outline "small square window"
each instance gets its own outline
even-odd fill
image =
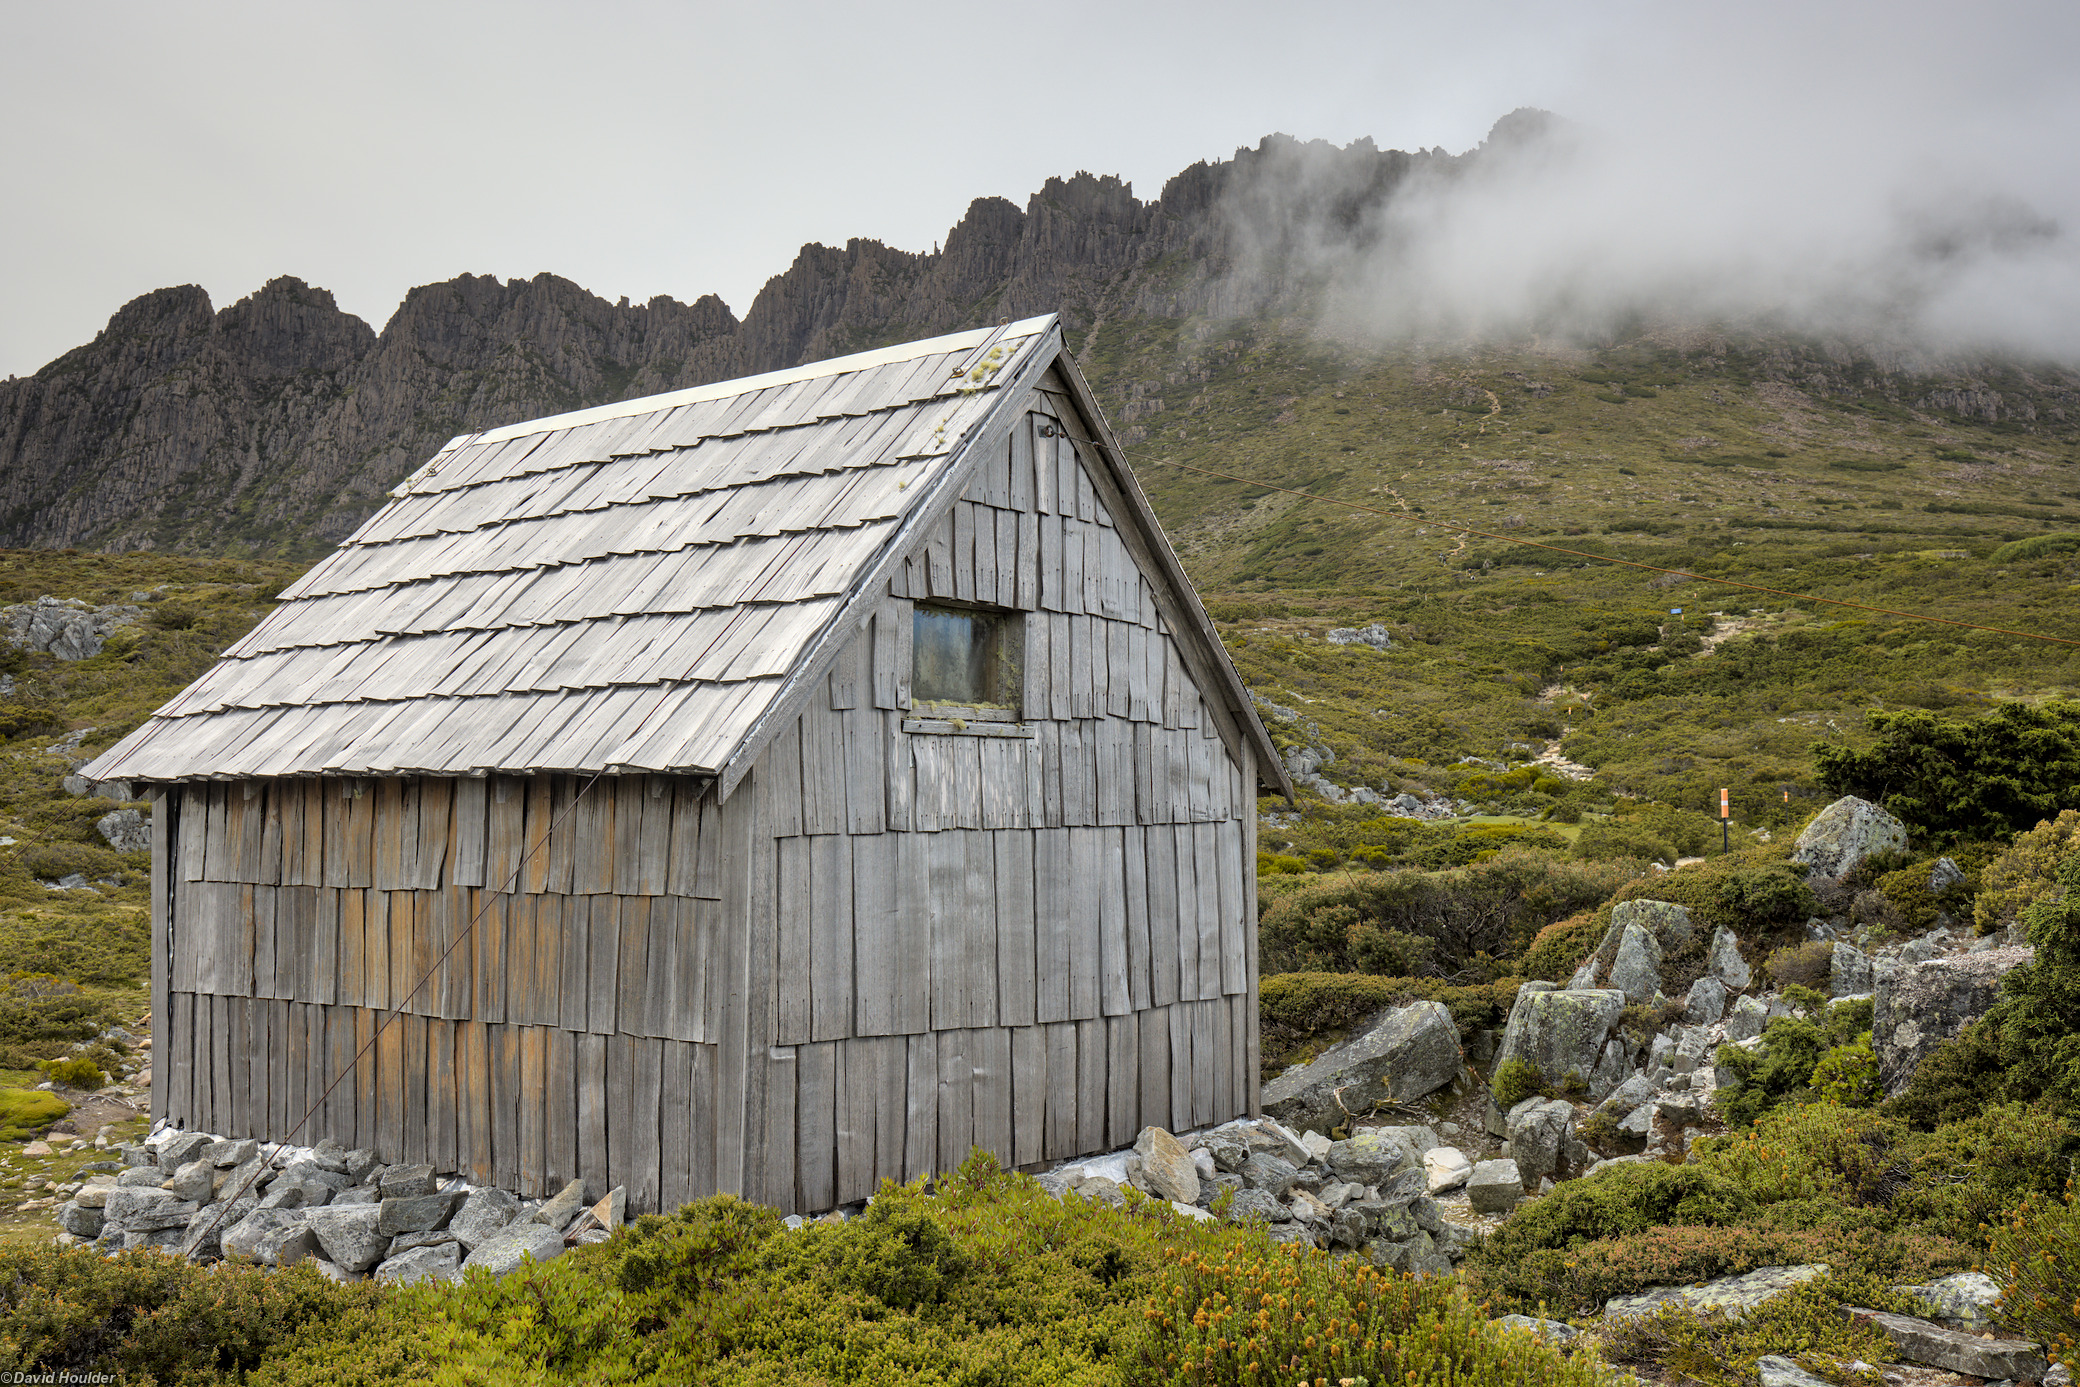
[[[918,707],[981,720],[1017,721],[1023,626],[1015,614],[979,609],[918,605],[914,614],[912,697]]]

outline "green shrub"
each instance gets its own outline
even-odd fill
[[[1824,988],[1829,984],[1833,943],[1826,941],[1808,941],[1776,950],[1765,960],[1764,969],[1780,987],[1798,986],[1810,989]]]
[[[1821,1101],[1847,1107],[1869,1107],[1883,1097],[1883,1090],[1876,1056],[1867,1032],[1855,1042],[1830,1048],[1815,1066],[1810,1077],[1811,1087]]]
[[[1494,1101],[1505,1112],[1527,1098],[1543,1093],[1547,1088],[1546,1079],[1536,1065],[1529,1060],[1513,1059],[1502,1064],[1495,1074],[1491,1088]]]
[[[1984,935],[2009,927],[2037,900],[2058,893],[2057,872],[2060,863],[2080,849],[2075,840],[2080,834],[2080,810],[2067,809],[2016,837],[2008,850],[1981,872],[1979,892],[1973,902],[1972,913],[1977,932]]]
[[[1282,897],[1263,913],[1259,929],[1261,969],[1268,973],[1324,972],[1405,975],[1421,971],[1456,972],[1480,953],[1503,958],[1523,948],[1546,924],[1605,899],[1626,877],[1607,868],[1565,861],[1517,848],[1468,867],[1440,872],[1401,870],[1337,879]]]
[[[2025,830],[2080,798],[2080,703],[2053,699],[2038,704],[2006,703],[1976,719],[1951,719],[1921,709],[1866,714],[1876,740],[1865,750],[1843,743],[1821,743],[1813,752],[1824,788],[1829,795],[1853,794],[1881,803],[1919,833],[1939,843],[2005,837]]]
[[[1893,907],[1903,922],[1906,932],[1923,933],[1935,926],[1944,913],[1960,919],[1969,912],[1980,876],[1961,860],[1958,864],[1965,873],[1965,880],[1950,887],[1940,894],[1929,889],[1936,859],[1931,858],[1879,875],[1875,882],[1876,888]]]
[[[1258,871],[1260,876],[1271,875],[1301,875],[1308,871],[1306,860],[1297,856],[1259,852],[1258,857]]]
[[[1605,821],[1585,825],[1572,848],[1575,857],[1593,860],[1634,859],[1657,860],[1673,864],[1678,854],[1672,845],[1645,826],[1619,821]]]
[[[0,704],[0,740],[8,740],[20,737],[55,735],[63,731],[65,724],[63,718],[55,710],[45,707],[16,704]]]
[[[79,1057],[43,1061],[38,1067],[53,1083],[72,1089],[88,1092],[97,1090],[105,1085],[106,1077],[100,1066],[91,1059]]]
[[[1145,1304],[1145,1331],[1122,1366],[1121,1380],[1133,1387],[1166,1387],[1183,1381],[1217,1387],[1279,1387],[1299,1383],[1534,1383],[1544,1387],[1604,1387],[1616,1378],[1593,1353],[1569,1356],[1537,1336],[1500,1328],[1451,1278],[1395,1276],[1355,1258],[1333,1258],[1318,1249],[1287,1246],[1218,1259],[1188,1252],[1177,1254],[1166,1286]]]
[[[0,1368],[10,1372],[113,1372],[132,1382],[235,1381],[300,1335],[319,1332],[355,1308],[366,1310],[384,1299],[385,1289],[371,1283],[343,1284],[329,1280],[306,1263],[281,1271],[228,1264],[206,1268],[148,1251],[106,1259],[89,1249],[73,1251],[25,1244],[0,1248],[0,1283],[9,1288],[0,1298]]]
[[[1537,933],[1519,962],[1518,970],[1530,979],[1558,982],[1567,981],[1600,942],[1608,926],[1608,911],[1584,911],[1548,925]]]
[[[2051,1361],[2071,1365],[2080,1355],[2080,1270],[2080,1211],[2070,1186],[2061,1197],[2035,1196],[2008,1213],[1991,1231],[1985,1269],[2001,1287],[1999,1319],[2044,1344]]]

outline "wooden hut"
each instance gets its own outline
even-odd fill
[[[1119,1146],[1149,1123],[1180,1129],[1254,1111],[1258,1085],[1254,869],[1257,790],[1290,790],[1277,755],[1050,317],[1044,317],[454,438],[207,674],[87,770],[155,787],[153,905],[154,1115],[225,1135],[324,1137],[533,1194],[580,1176],[594,1191],[625,1184],[636,1212],[724,1190],[789,1209],[818,1210],[959,1162],[975,1144],[1016,1166]]]

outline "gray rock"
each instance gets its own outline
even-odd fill
[[[1848,874],[1875,852],[1901,850],[1906,846],[1907,834],[1904,824],[1883,808],[1849,795],[1825,807],[1798,836],[1791,855],[1793,861],[1807,865],[1811,876],[1838,879]]]
[[[254,1246],[254,1260],[265,1264],[287,1267],[308,1259],[317,1259],[320,1244],[308,1222],[299,1221],[273,1228],[261,1234]]]
[[[437,1191],[433,1194],[382,1199],[378,1205],[377,1231],[387,1238],[407,1232],[419,1232],[440,1229],[447,1223],[461,1197],[460,1192]]]
[[[1987,1337],[1942,1327],[1926,1319],[1843,1305],[1842,1312],[1853,1322],[1871,1325],[1891,1341],[1896,1352],[1905,1360],[1991,1380],[2041,1381],[2049,1367],[2039,1344],[2027,1340]]]
[[[192,1161],[179,1167],[160,1185],[176,1198],[201,1203],[209,1200],[214,1191],[216,1168],[210,1160],[205,1158]]]
[[[533,1221],[563,1231],[585,1206],[585,1189],[582,1180],[571,1180],[556,1196],[539,1207],[533,1214]]]
[[[1534,1182],[1547,1176],[1564,1176],[1562,1153],[1567,1138],[1573,1134],[1574,1108],[1564,1101],[1529,1098],[1513,1107],[1509,1115],[1509,1138],[1512,1157],[1526,1182]]]
[[[33,602],[0,608],[0,639],[31,650],[46,651],[60,661],[77,661],[99,654],[109,636],[120,627],[136,620],[143,612],[139,606],[124,604],[93,607],[78,599],[42,596]],[[76,750],[79,741],[68,737],[71,748]]]
[[[1374,1110],[1381,1102],[1411,1103],[1451,1083],[1463,1066],[1457,1030],[1448,1010],[1438,1002],[1420,1002],[1388,1011],[1358,1036],[1329,1050],[1311,1064],[1272,1080],[1263,1090],[1262,1111],[1290,1127],[1326,1133]]]
[[[1356,1133],[1349,1139],[1333,1143],[1324,1160],[1329,1169],[1341,1179],[1371,1186],[1381,1185],[1392,1175],[1413,1165],[1414,1159],[1400,1139],[1377,1129],[1366,1129]]]
[[[122,1251],[130,1251],[152,1249],[174,1254],[186,1237],[185,1226],[176,1226],[171,1228],[140,1230],[126,1230],[120,1233]]]
[[[1606,1058],[1607,1043],[1628,1001],[1623,991],[1612,989],[1573,991],[1536,990],[1542,985],[1526,983],[1514,1003],[1496,1061],[1496,1074],[1513,1061],[1522,1060],[1533,1064],[1548,1084],[1560,1084],[1572,1075],[1587,1083],[1591,1099],[1600,1099],[1623,1082],[1625,1072],[1614,1072],[1614,1063],[1626,1070],[1621,1049],[1615,1060]]]
[[[1806,1281],[1826,1273],[1825,1265],[1810,1264],[1786,1267],[1763,1267],[1749,1272],[1696,1285],[1653,1287],[1633,1295],[1614,1297],[1604,1306],[1603,1317],[1609,1321],[1651,1313],[1666,1303],[1700,1311],[1723,1310],[1734,1317]]]
[[[458,1243],[448,1242],[440,1244],[416,1247],[391,1256],[375,1268],[374,1279],[380,1282],[410,1284],[424,1280],[454,1281],[460,1279],[461,1253]]]
[[[501,1277],[520,1267],[525,1257],[532,1256],[536,1262],[544,1262],[560,1255],[564,1247],[562,1233],[545,1224],[529,1220],[507,1226],[474,1248],[462,1263],[463,1271],[482,1266],[494,1277]]]
[[[207,1133],[184,1132],[175,1135],[159,1147],[157,1164],[164,1170],[174,1170],[201,1157],[215,1144],[216,1138]]]
[[[1637,1004],[1651,1003],[1660,990],[1661,948],[1650,932],[1640,924],[1628,924],[1624,928],[1607,976],[1607,986],[1623,992],[1629,1002]]]
[[[1932,960],[1942,952],[1949,942],[1948,932],[1938,929],[1910,941],[1900,949],[1899,964],[1910,967]]]
[[[336,1171],[314,1160],[305,1159],[293,1162],[283,1169],[278,1179],[320,1184],[333,1192],[349,1187],[354,1182],[342,1171]]]
[[[1378,622],[1361,628],[1335,628],[1330,630],[1325,638],[1330,644],[1345,645],[1365,645],[1382,651],[1394,647],[1388,628]]]
[[[1932,894],[1941,894],[1965,883],[1966,876],[1952,858],[1945,856],[1938,859],[1931,872],[1929,887]]]
[[[1174,1135],[1159,1127],[1150,1126],[1142,1129],[1133,1148],[1143,1161],[1142,1176],[1152,1189],[1164,1199],[1179,1203],[1192,1204],[1199,1198],[1200,1174],[1192,1155]]]
[[[1708,1025],[1718,1022],[1724,1014],[1728,993],[1726,987],[1716,978],[1708,974],[1698,978],[1688,991],[1685,1001],[1685,1020],[1691,1024]]]
[[[381,1198],[380,1190],[372,1184],[350,1188],[336,1192],[328,1202],[331,1205],[378,1204]]]
[[[369,1205],[312,1208],[306,1217],[328,1260],[349,1271],[367,1271],[379,1263],[387,1251],[390,1238],[378,1231],[379,1206]]]
[[[1419,1231],[1410,1239],[1399,1241],[1375,1240],[1366,1247],[1376,1264],[1389,1267],[1396,1271],[1412,1275],[1445,1275],[1451,1272],[1449,1260],[1439,1251],[1430,1235]]]
[[[1281,1157],[1261,1152],[1251,1154],[1240,1171],[1246,1189],[1262,1190],[1274,1199],[1282,1199],[1291,1188],[1298,1173],[1293,1165]]]
[[[1759,1387],[1833,1387],[1826,1380],[1804,1370],[1792,1359],[1778,1355],[1764,1355],[1757,1360],[1756,1369],[1759,1376]]]
[[[1470,1207],[1477,1213],[1506,1213],[1512,1210],[1523,1196],[1523,1181],[1519,1169],[1513,1160],[1504,1159],[1481,1162],[1474,1167],[1466,1187]]]
[[[349,1283],[368,1279],[366,1273],[349,1271],[321,1257],[314,1257],[308,1259],[309,1264],[325,1277],[336,1282]]]
[[[1731,993],[1741,992],[1752,983],[1752,971],[1741,954],[1737,937],[1730,929],[1720,927],[1714,934],[1708,954],[1707,966],[1709,974]]]
[[[1456,1147],[1438,1146],[1425,1153],[1423,1159],[1427,1192],[1434,1195],[1457,1189],[1464,1185],[1471,1174],[1472,1164],[1469,1158]]]
[[[432,1194],[437,1187],[432,1166],[421,1163],[417,1164],[393,1166],[384,1171],[377,1184],[383,1199]]]
[[[443,1244],[455,1244],[456,1240],[450,1230],[439,1230],[403,1232],[392,1239],[387,1252],[386,1261],[414,1248],[439,1246]],[[462,1254],[458,1252],[458,1260]]]
[[[1836,942],[1831,952],[1830,965],[1830,996],[1836,998],[1866,994],[1874,991],[1874,974],[1872,960],[1866,953],[1844,942]]]
[[[519,1200],[509,1192],[495,1188],[481,1188],[471,1192],[451,1219],[447,1229],[465,1249],[472,1250],[512,1223],[519,1213]]]
[[[1904,1088],[1923,1059],[1939,1044],[1955,1035],[1989,1008],[1998,997],[2001,980],[2009,971],[2033,960],[2034,950],[2026,946],[2011,946],[1960,957],[1931,960],[1878,980],[1874,1005],[1873,1041],[1886,1094],[1895,1095]]]
[[[124,1166],[131,1168],[154,1166],[158,1164],[158,1152],[147,1144],[121,1144],[116,1148]]]
[[[1928,1305],[1931,1312],[1927,1317],[1950,1327],[1982,1331],[1991,1327],[2000,1292],[1999,1285],[1983,1272],[1965,1271],[1938,1278],[1932,1282],[1894,1287],[1897,1292],[1915,1297]]]
[[[221,1139],[211,1143],[204,1156],[213,1165],[219,1168],[235,1168],[243,1166],[258,1156],[259,1143],[252,1139]]]
[[[1227,1217],[1232,1221],[1238,1222],[1254,1218],[1269,1222],[1284,1222],[1291,1218],[1291,1211],[1276,1197],[1263,1189],[1245,1188],[1237,1193],[1230,1204]]]
[[[117,1187],[128,1188],[160,1188],[169,1170],[153,1165],[129,1166],[119,1174],[116,1181]]]
[[[1628,1078],[1599,1103],[1594,1111],[1619,1116],[1629,1112],[1646,1102],[1653,1096],[1656,1086],[1643,1074],[1634,1074]]]
[[[309,1160],[320,1169],[344,1176],[348,1174],[345,1149],[336,1139],[328,1137],[319,1141],[312,1149]],[[350,1178],[345,1184],[355,1183]]]
[[[193,1202],[175,1199],[169,1192],[153,1187],[119,1187],[109,1192],[103,1208],[104,1224],[125,1232],[185,1227],[188,1220],[199,1206]]]
[[[344,1152],[343,1165],[345,1172],[356,1185],[371,1183],[370,1175],[381,1168],[381,1162],[376,1152],[367,1148],[356,1148]]]
[[[136,809],[118,809],[101,816],[96,822],[96,829],[114,852],[121,853],[148,852],[151,847],[152,830],[149,820]]]
[[[222,1255],[228,1260],[243,1262],[261,1262],[260,1252],[263,1240],[271,1234],[287,1228],[306,1226],[303,1216],[279,1209],[256,1209],[235,1222],[227,1224],[220,1237]]]
[[[278,1178],[270,1185],[260,1201],[260,1207],[286,1210],[322,1207],[330,1202],[334,1191],[328,1186],[312,1181]]]
[[[58,1208],[58,1224],[63,1231],[74,1236],[91,1239],[100,1236],[104,1223],[104,1212],[101,1208],[85,1207],[74,1201],[68,1201]]]
[[[1726,1038],[1730,1041],[1746,1040],[1761,1034],[1770,1016],[1769,1007],[1757,998],[1744,996],[1737,999],[1724,1021]]]

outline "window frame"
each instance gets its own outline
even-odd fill
[[[911,625],[910,713],[914,719],[956,723],[1018,723],[1024,721],[1023,694],[1024,612],[985,604],[937,600],[912,602]],[[985,618],[993,648],[986,656],[997,699],[977,701],[929,699],[920,692],[917,631],[917,621],[933,613]]]

